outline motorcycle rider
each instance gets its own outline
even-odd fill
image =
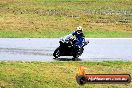
[[[68,40],[69,39],[73,36],[75,36],[77,41],[75,44],[77,46],[78,46],[80,49],[85,41],[85,38],[83,37],[85,37],[83,32],[83,28],[80,26],[78,26],[75,31],[68,35],[64,37],[64,40]]]

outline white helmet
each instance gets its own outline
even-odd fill
[[[78,26],[76,29],[76,30],[78,34],[82,33],[83,29],[81,26]]]

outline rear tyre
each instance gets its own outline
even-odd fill
[[[73,59],[75,59],[79,57],[79,53],[78,53],[79,51],[79,47],[75,45],[73,49]]]
[[[75,53],[73,56],[72,60],[75,61],[78,59],[79,55],[78,53]]]
[[[75,52],[73,55],[74,58],[77,58],[82,55],[82,54],[84,50],[83,46],[82,48],[78,48],[78,47],[74,50],[77,50],[73,52]]]
[[[73,58],[75,59],[79,57],[79,54],[77,52],[74,56],[73,54]]]
[[[53,55],[56,59],[57,58],[60,56],[60,52],[59,47],[54,51]]]

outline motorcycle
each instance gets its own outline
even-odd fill
[[[66,40],[62,39],[59,41],[60,45],[58,48],[57,47],[53,54],[54,58],[55,59],[61,56],[73,56],[73,60],[74,60],[80,56],[81,56],[84,50],[84,46],[86,46],[89,42],[90,41],[84,42],[83,43],[82,47],[76,45],[74,44],[78,41],[76,39],[72,38]]]

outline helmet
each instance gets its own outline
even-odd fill
[[[79,34],[82,33],[83,29],[81,26],[79,26],[76,28],[76,32]]]

